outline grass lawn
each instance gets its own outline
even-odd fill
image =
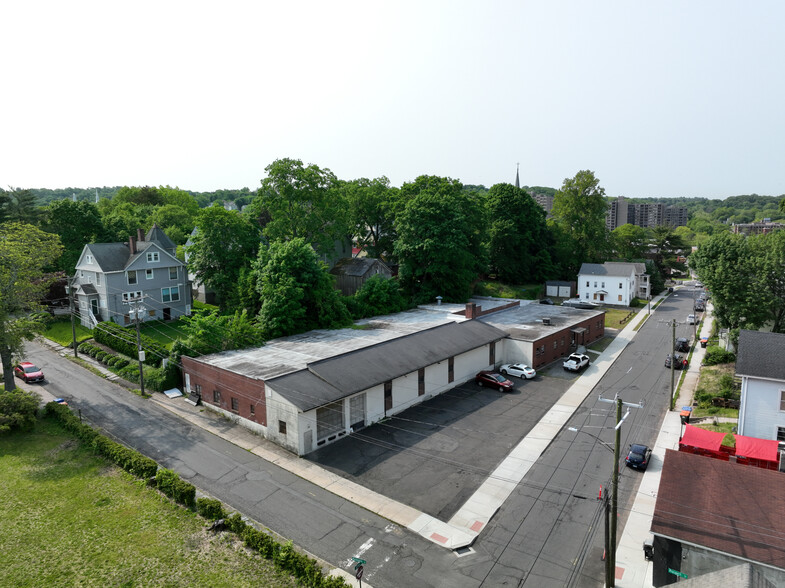
[[[179,337],[185,338],[186,335],[182,328],[182,322],[179,320],[171,322],[153,321],[147,321],[139,325],[142,334],[154,340],[168,349],[171,349],[173,343]]]
[[[537,298],[538,294],[542,288],[542,284],[509,285],[493,280],[478,281],[474,287],[474,295],[481,296],[488,296],[500,298],[512,298],[532,300]]]
[[[271,563],[245,549],[232,533],[211,534],[206,531],[206,521],[190,511],[174,504],[84,447],[53,421],[39,421],[33,432],[0,436],[0,518],[3,522],[0,544],[4,564],[0,567],[0,586],[257,586],[294,587],[298,584],[293,578],[279,574]]]
[[[621,320],[630,315],[630,309],[605,308],[605,327],[617,329],[624,328],[629,322],[621,323]],[[636,309],[635,312],[639,312]]]
[[[735,447],[735,438],[732,433],[733,428],[736,427],[736,423],[718,423],[717,425],[711,424],[697,424],[696,426],[703,429],[715,432],[723,432],[727,434],[723,440],[722,445],[731,447]]]
[[[63,346],[71,346],[73,339],[71,324],[70,318],[67,320],[57,320],[50,323],[43,336]],[[80,323],[76,322],[75,324],[77,343],[78,344],[88,339],[92,338],[92,331],[82,326]]]
[[[735,369],[735,364],[731,363],[712,366],[702,366],[700,372],[700,377],[697,389],[696,391],[703,391],[715,393],[719,396],[720,388],[720,379],[725,375],[733,376]],[[704,416],[720,416],[725,417],[738,418],[739,409],[724,408],[723,407],[711,407],[703,408],[695,407],[693,410],[693,416],[699,417]]]
[[[594,352],[598,353],[602,353],[610,344],[615,338],[607,335],[605,337],[588,345],[588,349]]]

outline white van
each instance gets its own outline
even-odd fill
[[[694,314],[689,314],[687,318],[687,323],[690,325],[695,325],[697,321],[696,320],[696,315]]]

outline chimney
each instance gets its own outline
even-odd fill
[[[480,315],[479,314],[480,309],[478,309],[476,303],[466,303],[465,316],[468,319],[473,319]]]
[[[137,254],[136,253],[136,241],[135,237],[131,236],[129,238],[129,247],[131,255]]]
[[[142,242],[145,240],[143,231],[141,228],[137,228],[137,241]]]

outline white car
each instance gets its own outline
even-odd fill
[[[696,323],[696,315],[694,314],[689,314],[687,318],[687,323],[690,325],[695,325]]]
[[[520,363],[518,364],[506,364],[501,366],[500,371],[503,375],[515,376],[520,378],[531,379],[536,376],[536,371],[531,367]]]

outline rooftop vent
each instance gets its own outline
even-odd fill
[[[543,318],[542,321],[543,325],[551,325],[551,318],[545,317],[547,318]]]

